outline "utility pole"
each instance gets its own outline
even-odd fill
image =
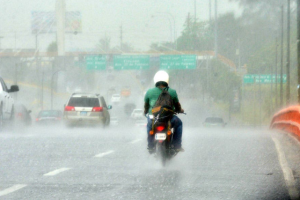
[[[215,54],[215,58],[217,58],[218,54],[218,25],[217,20],[218,22],[217,11],[218,13],[217,6],[218,2],[219,1],[215,0],[215,42],[214,46]]]
[[[0,51],[2,47],[1,43],[1,39],[5,38],[2,36],[0,36]]]
[[[297,54],[298,66],[297,64],[298,72],[298,88],[297,86],[298,94],[298,102],[300,105],[300,0],[297,0]]]
[[[290,103],[290,0],[286,0],[288,1],[287,10],[287,57],[286,70],[287,76],[286,93],[286,105],[288,106]]]
[[[56,15],[57,33],[57,42],[58,56],[64,56],[65,54],[65,13],[66,7],[65,0],[56,0]]]
[[[276,42],[275,40],[276,45],[275,56],[275,107],[277,110],[278,106],[278,68],[277,70],[278,66],[278,39],[276,35]]]
[[[18,82],[18,65],[16,62],[15,67],[15,83],[17,86]],[[17,100],[17,92],[15,95],[15,99]]]
[[[14,50],[17,51],[17,47],[16,49],[17,43],[17,36],[15,31],[14,33]]]
[[[284,12],[283,8],[283,4],[281,7],[281,59],[280,74],[280,109],[283,105],[283,33],[284,35],[283,30],[284,32],[283,27],[283,10]]]
[[[211,26],[212,17],[211,14],[211,6],[212,8],[211,1],[213,0],[209,0],[209,21]]]
[[[261,77],[262,71],[260,66],[259,75],[259,127],[261,127],[262,119],[262,107],[261,103],[262,105],[261,99],[262,101],[261,95],[262,97],[261,92]]]
[[[120,50],[122,51],[123,37],[123,33],[122,24],[120,27]]]
[[[197,11],[196,13],[197,10],[196,9],[196,0],[194,0],[194,20],[196,24]]]

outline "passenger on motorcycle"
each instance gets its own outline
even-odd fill
[[[152,114],[152,110],[155,104],[163,89],[164,89],[169,86],[168,85],[169,81],[169,76],[167,72],[163,71],[159,71],[155,74],[154,79],[154,81],[155,87],[148,90],[145,95],[144,100],[145,104],[144,105],[144,114],[146,115],[148,114],[147,132],[148,138],[147,137],[148,143],[148,147],[149,153],[153,153],[155,151],[154,140],[154,135],[150,135],[150,132],[152,128],[152,119],[148,116]],[[176,151],[183,151],[185,150],[181,147],[182,137],[182,121],[175,115],[173,115],[170,121],[174,132],[173,140],[173,144]],[[181,107],[181,105],[178,98],[176,90],[169,88],[168,87],[168,91],[172,98],[174,107],[174,111],[178,113],[184,113],[184,111]]]

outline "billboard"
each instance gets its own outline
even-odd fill
[[[38,34],[45,33],[55,33],[56,31],[56,13],[51,11],[32,11],[31,14],[31,27],[32,33],[40,33]],[[82,26],[81,13],[78,11],[69,11],[71,12],[66,12],[65,17],[65,32],[68,33],[82,32]]]

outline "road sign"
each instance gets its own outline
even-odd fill
[[[160,69],[195,69],[196,67],[196,55],[161,55],[160,58]]]
[[[149,56],[147,55],[115,55],[113,59],[114,61],[114,69],[117,70],[136,70],[145,69],[149,69]]]
[[[106,68],[106,56],[100,55],[89,55],[91,56],[87,56],[85,57],[86,63],[86,69],[89,70],[105,70]]]
[[[258,83],[267,84],[272,82],[275,83],[276,81],[276,75],[266,74],[261,75],[255,74],[245,74],[243,78],[243,83],[248,84]],[[286,83],[286,74],[284,74],[283,77],[283,83]],[[280,83],[280,75],[277,75],[277,83]]]

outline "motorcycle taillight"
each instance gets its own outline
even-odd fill
[[[163,126],[157,126],[156,129],[158,131],[162,131],[166,128]]]

